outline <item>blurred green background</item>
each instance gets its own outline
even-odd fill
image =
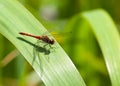
[[[119,29],[120,15],[120,10],[119,12],[120,4],[119,6],[120,1],[118,0],[69,0],[19,0],[44,26],[45,26],[48,30],[58,32],[59,34],[69,32],[68,27],[67,29],[65,28],[67,21],[75,15],[85,11],[89,11],[94,9],[101,8],[105,9],[111,16],[118,27]],[[81,35],[81,36],[80,40],[76,41],[69,40],[69,37],[68,39],[60,37],[60,41],[58,38],[58,41],[65,50],[70,57],[84,79],[87,86],[110,86],[111,84],[109,77],[104,60],[99,46],[93,34],[90,30],[81,28],[81,33],[77,33]],[[31,75],[34,74],[33,70],[30,65],[26,62],[22,56],[16,51],[14,46],[5,38],[1,35],[0,36],[0,61],[3,61],[2,65],[3,64],[4,64],[3,58],[5,58],[8,54],[8,58],[16,57],[16,58],[12,60],[6,65],[1,68],[0,69],[0,76],[1,74],[0,81],[0,86],[42,86],[41,81],[39,80],[35,82],[36,81],[31,82]],[[32,79],[33,78],[37,76],[36,75],[33,75]],[[74,44],[74,48],[73,46],[69,47],[73,44]],[[79,46],[81,48],[75,48]],[[28,84],[29,81],[32,84]],[[96,20],[96,22],[100,22],[98,21]]]

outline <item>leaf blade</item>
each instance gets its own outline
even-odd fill
[[[29,42],[24,42],[16,38],[19,37],[24,38],[18,34],[18,33],[22,31],[39,35],[47,31],[30,13],[21,5],[16,1],[2,0],[1,0],[0,7],[1,12],[0,17],[0,27],[3,29],[0,29],[0,33],[6,37],[8,39],[15,45],[30,64],[32,64],[33,57],[32,52],[33,46],[31,45],[30,47],[30,44],[33,44],[37,41],[34,39],[25,37],[24,39]],[[49,58],[50,58],[50,62],[46,61],[46,58],[44,58],[44,54],[43,53],[42,55],[40,51],[40,57],[42,60],[42,64],[44,69],[41,77],[40,73],[41,75],[41,69],[40,71],[38,59],[35,60],[34,65],[32,65],[32,66],[38,74],[42,79],[46,86],[64,86],[62,85],[68,86],[72,85],[75,86],[82,85],[80,86],[85,86],[85,84],[81,77],[80,76],[77,70],[67,55],[60,46],[59,46],[57,42],[56,45],[58,47],[55,51],[57,52],[53,53],[50,53]]]

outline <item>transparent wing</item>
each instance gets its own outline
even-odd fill
[[[52,31],[49,33],[48,31],[43,34],[41,35],[44,35],[45,37],[45,35],[49,37],[52,35],[59,43],[63,43],[71,37],[72,33],[73,32],[56,32]]]

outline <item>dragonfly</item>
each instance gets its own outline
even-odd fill
[[[54,39],[50,39],[49,37],[45,35],[46,36],[38,36],[30,34],[23,32],[19,32],[19,34],[31,37],[35,38],[39,40],[41,40],[46,43],[52,45],[56,42],[55,41]]]
[[[50,38],[46,35],[41,36],[43,35],[39,36],[38,36],[24,32],[19,32],[19,34],[30,37],[32,37],[38,40],[33,49],[33,57],[32,66],[34,62],[36,57],[38,57],[39,61],[40,69],[43,71],[41,60],[39,54],[39,52],[43,53],[43,51],[45,55],[49,55],[51,53],[50,50],[52,48],[54,48],[50,46],[55,44],[55,40],[51,38]],[[42,40],[43,44],[44,42],[45,44],[43,47],[39,45],[39,41],[40,43]],[[47,44],[48,45],[51,47],[48,49],[46,49]],[[49,56],[48,59],[49,61]]]

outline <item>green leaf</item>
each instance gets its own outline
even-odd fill
[[[89,12],[89,14],[87,13],[83,13],[82,15],[92,28],[93,32],[94,32],[95,36],[97,39],[100,45],[100,47],[104,56],[105,62],[107,66],[107,67],[110,77],[112,84],[112,86],[119,86],[120,84],[120,65],[119,67],[120,59],[120,41],[119,34],[114,23],[113,22],[111,18],[105,11],[101,10],[97,10],[97,11],[94,12],[94,11]]]
[[[0,33],[6,37],[9,41],[13,43],[13,44],[22,54],[25,58],[31,65],[37,73],[42,80],[46,86],[85,86],[85,84],[79,73],[72,62],[64,51],[55,40],[53,47],[56,47],[53,52],[49,52],[51,53],[47,55],[43,54],[47,52],[46,51],[44,48],[45,47],[36,47],[39,48],[39,54],[38,58],[35,59],[34,64],[32,64],[34,55],[33,54],[33,48],[35,48],[36,39],[35,39],[28,37],[24,37],[17,33],[21,32],[25,32],[37,35],[40,35],[47,31],[42,25],[42,24],[37,21],[33,16],[33,15],[28,12],[20,3],[15,0],[0,0]],[[48,59],[49,57],[49,61]]]
[[[120,84],[120,65],[119,67],[120,59],[120,41],[119,34],[115,25],[113,21],[109,15],[108,14],[108,13],[101,9],[97,9],[99,10],[96,10],[85,12],[82,13],[77,15],[71,19],[65,28],[67,30],[69,30],[73,32],[71,43],[66,44],[69,46],[67,47],[71,47],[71,49],[69,53],[70,53],[70,57],[72,55],[70,52],[75,53],[74,54],[74,59],[78,61],[79,63],[79,58],[81,53],[80,53],[81,51],[88,54],[87,51],[89,50],[83,51],[85,50],[83,46],[79,44],[75,43],[77,44],[72,43],[72,41],[81,41],[83,40],[83,42],[86,41],[84,36],[86,35],[88,36],[92,36],[88,33],[91,31],[93,32],[95,36],[98,41],[99,44],[104,57],[105,61],[109,74],[111,80],[112,86],[119,86]],[[100,64],[95,62],[92,64],[97,63],[94,65]],[[87,40],[89,41],[91,40],[89,39]],[[89,55],[88,55],[89,57],[91,56]],[[93,48],[94,50],[94,47]]]

